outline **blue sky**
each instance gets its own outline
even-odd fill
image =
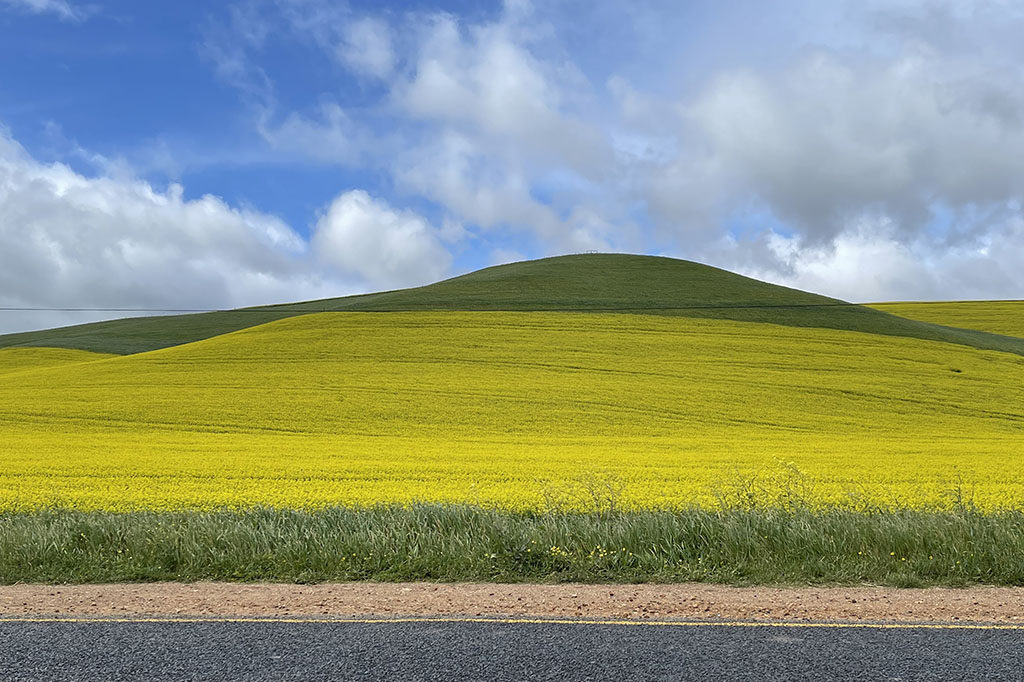
[[[759,2],[493,2],[329,2],[325,0],[240,0],[222,3],[48,0],[0,0],[0,307],[220,307],[302,299],[419,284],[509,260],[591,250],[651,253],[699,260],[772,281],[854,300],[1024,298],[1024,87],[1021,10],[1014,3],[905,0],[824,3],[792,0],[767,12]],[[0,318],[0,332],[85,320],[85,315],[21,313]]]
[[[251,113],[237,89],[217,77],[213,63],[204,54],[203,44],[228,12],[210,10],[211,2],[155,3],[106,3],[85,21],[55,21],[51,13],[8,12],[0,22],[0,43],[5,63],[17,65],[0,86],[0,116],[15,137],[39,159],[64,162],[86,174],[99,170],[82,151],[135,164],[137,173],[162,187],[171,181],[181,182],[189,199],[211,192],[234,204],[248,203],[282,216],[300,230],[306,230],[314,212],[345,186],[366,183],[365,173],[330,169],[268,154],[257,131],[250,124]],[[338,86],[317,52],[292,43],[268,52],[269,72],[277,79],[280,96],[296,109],[310,107],[329,88]],[[345,101],[353,102],[364,96],[358,83],[346,83]]]

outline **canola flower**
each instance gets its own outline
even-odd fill
[[[57,367],[65,365],[116,357],[118,356],[79,350],[56,348],[30,348],[13,347],[0,349],[0,378],[4,375]]]
[[[1024,301],[958,301],[953,302],[885,303],[868,306],[882,311],[915,320],[948,326],[970,329],[1024,338]]]
[[[418,312],[414,313],[328,313],[292,318],[178,347],[125,357],[81,356],[75,361],[0,374],[0,509],[29,509],[54,506],[107,510],[273,506],[287,508],[422,502],[463,503],[518,510],[593,508],[648,509],[727,505],[788,504],[947,507],[968,499],[984,510],[1024,506],[1024,357],[928,341],[766,324],[635,315],[551,313]]]

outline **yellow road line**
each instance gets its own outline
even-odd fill
[[[105,616],[83,617],[8,616],[0,618],[0,623],[186,623],[258,623],[303,624],[401,624],[416,623],[547,624],[589,626],[704,627],[727,628],[836,628],[891,629],[970,630],[1024,630],[1024,624],[945,623],[803,622],[773,621],[656,621],[583,619],[448,617],[343,618],[323,617],[204,617],[200,616],[180,617],[109,617]]]

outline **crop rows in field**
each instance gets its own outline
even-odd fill
[[[876,309],[906,318],[930,323],[1024,338],[1024,301],[960,301],[954,302],[890,303],[871,305]]]
[[[1024,464],[1019,456],[1024,424],[1024,357],[913,339],[752,323],[648,316],[553,313],[383,313],[331,313],[295,317],[180,347],[19,372],[14,380],[0,381],[0,424],[5,440],[5,465],[0,474],[0,504],[9,509],[61,506],[106,510],[271,506],[294,507],[419,502],[467,503],[511,509],[575,508],[606,504],[632,509],[780,500],[796,494],[817,504],[948,506],[965,494],[986,510],[1024,505]]]
[[[58,348],[15,348],[0,348],[0,376],[10,374],[49,368],[114,357],[110,355],[77,350]],[[16,378],[6,377],[3,382],[17,382]]]

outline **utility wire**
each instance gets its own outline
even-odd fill
[[[0,312],[152,312],[185,313],[222,312],[228,312],[227,310],[203,309],[166,309],[144,308],[83,308],[61,307],[0,307]]]
[[[792,309],[846,307],[859,307],[863,304],[844,302],[785,304],[707,304],[652,306],[637,305],[608,307],[595,307],[471,308],[402,308],[365,310],[344,308],[340,309],[332,308],[292,307],[300,304],[282,304],[278,306],[263,308],[219,309],[182,308],[177,309],[163,308],[95,308],[52,307],[0,307],[0,312],[102,312],[145,313],[249,313],[262,314],[278,312],[423,312],[431,311],[506,312],[561,312],[596,311],[676,310],[729,309],[766,309],[783,308]]]

